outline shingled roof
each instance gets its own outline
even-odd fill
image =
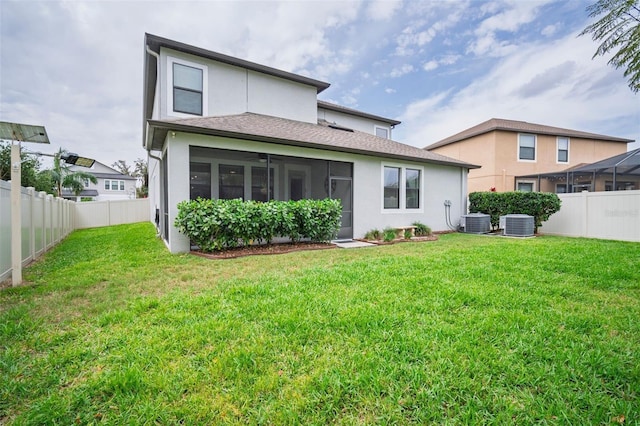
[[[320,121],[316,124],[297,121],[253,113],[244,113],[235,115],[190,118],[170,120],[148,120],[151,131],[150,140],[151,144],[150,149],[155,150],[161,149],[168,131],[179,131],[280,144],[284,145],[308,147],[333,151],[372,155],[380,157],[459,166],[467,168],[478,168],[479,166],[448,157],[370,134],[334,125],[325,121]]]
[[[570,137],[588,139],[610,142],[627,143],[634,142],[633,140],[609,136],[586,132],[549,126],[521,121],[493,118],[454,135],[446,138],[424,148],[429,150],[454,143],[463,140],[497,130],[528,133]]]

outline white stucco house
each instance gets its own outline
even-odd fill
[[[83,199],[90,199],[93,201],[99,201],[132,199],[136,199],[136,188],[137,178],[123,174],[116,170],[96,160],[92,167],[88,168],[75,165],[68,166],[71,171],[80,171],[89,173],[95,176],[97,180],[97,185],[88,180],[85,180],[85,187],[81,193],[77,195],[66,189],[63,190],[62,197],[76,201],[80,201]]]
[[[477,166],[392,140],[393,129],[401,122],[318,100],[318,94],[330,87],[327,83],[146,33],[144,43],[144,90],[143,145],[149,154],[149,191],[150,205],[160,234],[173,254],[190,250],[190,241],[173,226],[180,201],[199,197],[252,199],[260,201],[308,198],[321,199],[329,197],[341,200],[343,213],[339,239],[360,238],[369,230],[406,226],[418,220],[436,230],[448,230],[444,202],[451,201],[450,216],[454,221],[466,212],[467,173]]]

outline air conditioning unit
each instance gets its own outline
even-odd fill
[[[471,233],[482,234],[490,232],[491,223],[490,222],[490,215],[481,213],[470,213],[472,214],[462,215],[460,225],[463,228],[465,233]]]
[[[521,214],[508,214],[510,215],[500,216],[500,226],[503,230],[503,235],[507,236],[528,237],[534,235],[535,224],[533,216]]]

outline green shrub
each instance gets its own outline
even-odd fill
[[[416,236],[428,236],[432,234],[432,231],[430,227],[420,222],[415,222],[411,225],[415,227],[414,231]]]
[[[493,228],[497,228],[499,224],[499,217],[503,215],[512,214],[524,214],[533,216],[535,223],[535,231],[554,213],[560,210],[561,202],[558,196],[553,193],[516,191],[514,192],[474,192],[469,195],[469,212],[474,213],[479,212],[491,215],[491,223]]]
[[[252,201],[232,200],[214,200],[198,198],[197,200],[184,201],[178,204],[178,214],[174,223],[179,231],[187,236],[204,251],[210,252],[255,243],[271,243],[274,237],[288,237],[294,242],[303,239],[308,239],[313,242],[327,241],[335,237],[340,227],[342,209],[339,201],[328,199],[323,200],[271,201],[264,203]]]
[[[364,238],[367,240],[379,240],[382,238],[382,234],[380,230],[376,229],[372,229],[365,234]]]
[[[393,241],[396,237],[396,230],[393,228],[388,227],[383,230],[383,241],[385,242],[389,242]]]
[[[408,240],[412,238],[413,234],[411,230],[412,229],[405,229],[403,234],[404,238],[404,239]]]

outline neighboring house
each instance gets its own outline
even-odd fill
[[[362,237],[368,230],[406,226],[417,220],[437,230],[448,230],[445,200],[451,201],[450,218],[457,218],[466,213],[466,184],[468,170],[478,166],[390,140],[392,129],[401,122],[317,100],[317,95],[328,87],[328,83],[257,64],[152,35],[145,34],[143,144],[149,153],[149,196],[159,232],[172,253],[190,251],[190,241],[173,226],[180,201],[201,197],[217,199],[272,200],[322,199],[329,197],[341,200],[343,210],[339,239]]]
[[[496,190],[500,192],[513,190],[555,192],[576,192],[591,188],[586,181],[567,188],[567,181],[538,180],[534,175],[553,172],[564,172],[568,169],[626,152],[627,146],[632,140],[519,121],[494,118],[426,147],[428,151],[481,165],[480,169],[471,170],[469,174],[468,192]]]
[[[69,170],[74,171],[80,171],[89,173],[96,177],[97,185],[88,180],[85,180],[85,189],[77,196],[72,192],[64,188],[61,197],[78,201],[91,199],[91,201],[119,200],[124,199],[136,199],[136,185],[137,179],[131,176],[122,174],[116,170],[97,161],[94,164],[90,169],[81,166],[73,165],[69,166]]]
[[[535,180],[539,187],[544,187],[556,188],[556,192],[564,193],[568,183],[569,192],[589,191],[593,192],[606,191],[636,190],[640,189],[640,148],[638,148],[597,162],[570,168],[563,171],[516,177],[517,181],[526,180]]]

